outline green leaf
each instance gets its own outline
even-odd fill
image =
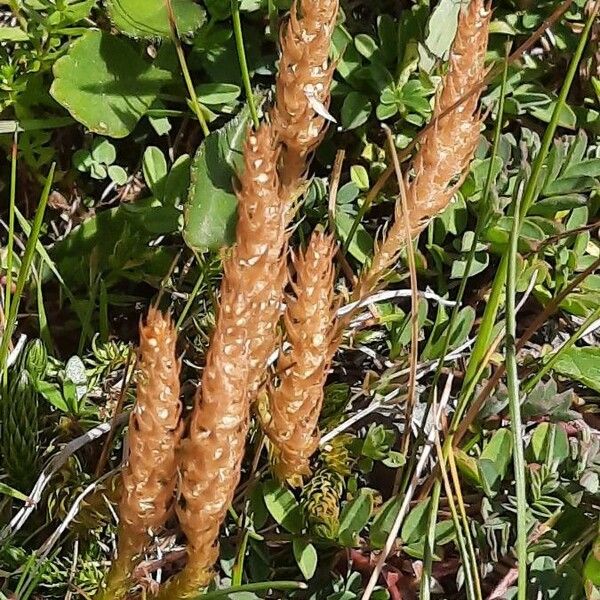
[[[0,495],[3,495],[11,497],[21,501],[27,502],[29,499],[29,497],[21,492],[4,483],[0,482]]]
[[[444,56],[449,49],[455,35],[457,27],[457,19],[461,4],[460,1],[452,0],[441,0],[436,7],[429,20],[427,37],[425,41],[425,45],[432,54],[440,58]]]
[[[190,169],[191,159],[188,154],[183,154],[176,159],[171,168],[167,177],[164,195],[164,200],[163,204],[169,206],[175,206],[179,207],[185,200],[190,184]]]
[[[600,347],[573,347],[561,353],[560,357],[554,364],[554,371],[565,377],[573,379],[594,390],[600,392]]]
[[[196,86],[196,91],[201,102],[203,104],[212,106],[231,103],[237,99],[241,92],[241,88],[237,85],[228,83],[208,83]]]
[[[236,217],[237,200],[233,190],[232,179],[237,169],[236,162],[240,154],[247,131],[250,118],[249,110],[245,107],[237,116],[221,129],[212,133],[203,141],[194,158],[191,170],[191,183],[185,210],[184,238],[188,246],[199,251],[216,250],[234,241]]]
[[[98,139],[97,137],[91,151],[91,155],[94,161],[107,165],[111,165],[116,160],[116,150],[113,144],[108,139]]]
[[[167,174],[167,164],[166,159],[162,151],[158,148],[154,146],[149,146],[144,153],[142,163],[143,172],[146,183],[152,192],[159,200],[163,198],[164,194]]]
[[[145,62],[130,42],[104,32],[92,30],[86,32],[71,45],[67,53],[56,61],[53,70],[55,79],[50,89],[51,95],[78,121],[92,131],[108,136],[118,138],[127,136],[157,97],[158,93],[168,74]]]
[[[19,42],[28,41],[29,37],[27,33],[18,27],[0,26],[0,41],[11,42]]]
[[[306,580],[310,580],[315,573],[318,561],[318,556],[315,547],[309,542],[300,538],[295,538],[293,541],[293,553],[297,564]]]
[[[423,539],[426,534],[427,530],[428,515],[430,500],[423,500],[416,505],[409,513],[404,522],[401,532],[401,539],[406,544],[411,544]]]
[[[350,547],[355,545],[357,536],[367,523],[371,515],[373,499],[372,498],[372,491],[362,488],[354,499],[345,505],[340,516],[340,520],[339,533],[338,537],[341,544],[345,546]]]
[[[115,26],[122,32],[133,37],[152,38],[170,38],[167,4],[164,0],[107,0],[107,4],[109,15]],[[184,36],[190,34],[203,25],[206,20],[206,14],[200,5],[191,0],[171,0],[177,28],[179,34]]]
[[[367,95],[353,91],[348,94],[344,100],[341,111],[341,124],[344,129],[349,130],[356,128],[365,123],[368,119],[371,112],[372,105]]]
[[[538,463],[544,463],[551,464],[555,461],[561,462],[569,456],[569,443],[567,435],[563,428],[553,423],[540,423],[533,432],[530,444],[530,449],[533,460]]]
[[[68,360],[65,366],[65,372],[66,378],[74,384],[78,401],[87,393],[87,378],[85,365],[80,357],[75,355]]]
[[[62,412],[67,413],[69,412],[69,408],[59,388],[53,384],[45,381],[39,381],[35,384],[37,390],[49,403]]]
[[[127,181],[128,177],[127,173],[123,167],[116,165],[112,165],[107,168],[108,175],[113,182],[117,185],[124,185]]]
[[[469,482],[477,486],[481,486],[482,484],[481,478],[479,473],[477,460],[459,448],[455,448],[453,452],[454,452],[456,463],[459,471],[465,478]]]
[[[478,463],[480,477],[485,493],[489,496],[493,496],[498,486],[505,476],[512,456],[512,441],[511,432],[507,429],[501,429],[496,431],[490,440],[485,446],[479,458]]]
[[[365,167],[361,165],[353,165],[350,170],[351,179],[354,184],[358,187],[358,189],[363,191],[368,190],[370,186],[368,173]]]
[[[536,202],[529,211],[529,215],[539,215],[549,217],[554,217],[559,212],[567,210],[571,210],[578,207],[586,206],[588,200],[586,196],[582,194],[568,193],[568,194],[546,197]]]
[[[376,515],[370,528],[369,538],[371,547],[376,549],[383,548],[397,515],[403,500],[403,496],[395,496],[387,501],[379,510]]]
[[[354,43],[357,50],[361,55],[370,60],[377,51],[378,51],[378,47],[375,41],[367,34],[358,34],[355,38]]]
[[[550,196],[585,192],[591,190],[596,186],[597,182],[595,178],[590,176],[579,176],[575,177],[562,177],[554,181],[544,188],[544,195]]]
[[[372,254],[373,248],[373,240],[371,236],[361,223],[359,224],[355,232],[348,249],[349,253],[363,265]],[[352,228],[354,221],[354,217],[347,214],[341,211],[337,211],[335,217],[336,230],[342,242],[345,242]]]
[[[301,508],[291,491],[283,487],[278,483],[274,481],[268,481],[263,486],[263,495],[266,506],[273,518],[283,527],[291,533],[300,533],[303,525]]]
[[[561,175],[561,177],[570,178],[586,176],[596,178],[600,178],[600,158],[584,160],[575,164],[570,164]]]

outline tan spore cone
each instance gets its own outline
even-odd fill
[[[218,541],[219,531],[239,481],[241,463],[244,453],[252,395],[265,371],[267,359],[274,345],[283,289],[286,279],[285,253],[287,240],[284,213],[281,209],[276,168],[278,151],[273,143],[273,135],[269,125],[262,125],[257,132],[250,132],[244,151],[244,168],[238,187],[238,219],[235,244],[223,262],[224,272],[215,329],[207,355],[201,385],[198,389],[190,422],[189,437],[182,442],[180,460],[181,479],[179,484],[180,500],[177,510],[181,526],[188,540],[188,562],[183,571],[166,585],[159,596],[162,600],[192,597],[211,581],[214,574],[212,567],[218,556]]]
[[[469,93],[484,80],[485,72],[485,56],[488,40],[491,9],[481,0],[471,0],[468,6],[462,9],[459,18],[457,31],[451,50],[448,70],[444,77],[435,104],[432,119],[435,124],[423,137],[420,147],[412,162],[411,170],[414,175],[407,186],[408,221],[413,236],[417,235],[433,218],[447,207],[467,171],[476,149],[482,120],[477,107],[482,89]],[[361,278],[359,286],[360,296],[367,295],[396,260],[399,252],[406,243],[405,227],[399,199],[394,222],[377,248],[370,267]],[[468,93],[467,98],[455,106]]]
[[[320,142],[326,127],[326,118],[334,67],[329,58],[331,41],[339,8],[339,0],[295,0],[291,8],[289,18],[280,31],[280,59],[276,87],[275,105],[271,111],[271,117],[276,134],[283,144],[281,178],[284,188],[289,194],[302,178],[307,167],[307,161]]]
[[[333,237],[315,231],[305,252],[297,255],[294,261],[296,276],[292,286],[292,294],[288,295],[286,301],[287,306],[284,319],[286,338],[290,345],[289,351],[281,354],[276,367],[279,383],[271,382],[267,391],[268,413],[265,430],[272,444],[275,475],[282,481],[288,481],[293,485],[301,485],[302,477],[310,474],[309,461],[319,442],[318,420],[322,406],[324,393],[323,388],[333,354],[337,345],[337,332],[335,314],[333,258],[336,248]]]
[[[176,451],[182,432],[179,374],[181,365],[176,355],[177,334],[171,318],[154,308],[150,308],[145,322],[140,322],[140,336],[136,402],[130,417],[128,434],[129,456],[122,475],[122,494],[119,506],[118,555],[109,573],[106,589],[101,592],[100,597],[108,599],[123,598],[128,590],[129,579],[136,559],[149,541],[149,532],[157,532],[164,524],[172,506],[177,472]]]

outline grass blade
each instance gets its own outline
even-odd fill
[[[6,364],[9,345],[16,323],[20,301],[22,295],[30,272],[33,259],[36,249],[36,244],[39,237],[52,182],[54,177],[55,163],[53,163],[45,183],[27,242],[15,288],[14,299],[11,303],[6,322],[5,328],[0,345],[0,367],[5,374],[6,368]]]
[[[514,475],[516,484],[517,510],[517,550],[518,572],[518,600],[526,600],[527,590],[527,506],[522,424],[521,419],[519,383],[517,365],[516,336],[516,312],[517,252],[518,241],[521,222],[521,198],[517,194],[514,212],[515,216],[510,236],[509,252],[507,256],[506,303],[505,325],[506,329],[505,354],[507,377],[507,387],[513,444]]]
[[[248,104],[254,127],[258,129],[259,121],[254,96],[252,89],[245,50],[240,14],[239,4],[239,0],[231,0],[231,8],[236,46],[241,74],[244,86]]]

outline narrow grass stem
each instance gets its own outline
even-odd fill
[[[225,589],[210,592],[197,596],[197,600],[215,600],[228,598],[231,594],[241,592],[263,592],[271,590],[276,590],[281,591],[307,589],[305,583],[294,581],[266,581],[235,586]]]
[[[7,247],[7,264],[4,309],[4,335],[7,335],[7,321],[11,306],[12,284],[12,277],[14,242],[15,210],[16,188],[17,159],[18,139],[18,130],[15,126],[15,129],[11,151],[10,193],[9,204],[9,223]],[[2,362],[2,383],[4,390],[7,384],[7,369],[4,368],[4,362]]]
[[[202,131],[206,138],[210,133],[202,107],[198,99],[192,80],[183,49],[177,30],[172,4],[172,0],[166,0],[171,37],[174,44],[188,93],[190,97],[191,104],[200,124]]]
[[[14,298],[10,306],[10,311],[6,318],[5,326],[0,345],[0,367],[4,373],[6,366],[9,344],[13,333],[17,318],[21,297],[28,279],[36,247],[36,243],[39,237],[52,182],[54,177],[55,163],[52,163],[51,167],[43,189],[25,249],[18,276],[15,289]]]
[[[405,228],[407,261],[409,268],[411,291],[411,332],[410,355],[410,368],[405,419],[405,428],[401,444],[402,452],[407,455],[410,442],[410,438],[412,415],[415,403],[416,371],[418,360],[418,341],[419,329],[418,316],[419,302],[417,293],[418,287],[415,256],[409,221],[407,215],[409,214],[406,190],[399,159],[390,127],[384,126],[391,154],[398,183],[404,224]]]
[[[519,215],[521,214],[520,196],[517,194],[513,225],[510,236],[509,251],[507,255],[506,304],[506,314],[505,318],[506,326],[505,357],[507,377],[507,387],[513,444],[514,475],[516,484],[517,512],[517,535],[518,591],[517,596],[518,600],[526,600],[527,592],[527,510],[525,462],[523,444],[523,435],[520,405],[520,394],[517,364],[516,335],[516,313],[515,306],[517,274],[517,249],[521,220]]]
[[[455,459],[454,452],[450,452],[448,456],[448,462],[452,480],[455,491],[456,499],[463,527],[467,550],[467,560],[470,565],[471,574],[475,597],[478,600],[482,600],[482,594],[477,557],[465,506],[458,472]]]
[[[457,537],[457,544],[463,565],[468,599],[481,600],[481,593],[476,571],[473,571],[473,562],[470,560],[469,553],[465,537],[466,530],[461,522],[457,508],[452,485],[447,472],[447,459],[444,457],[438,434],[436,437],[436,450],[438,458],[441,476],[443,483]],[[477,578],[477,585],[474,583]]]
[[[240,15],[239,0],[231,0],[231,10],[233,23],[233,27],[240,70],[249,108],[253,123],[256,129],[259,125],[259,120],[251,84],[245,49]]]

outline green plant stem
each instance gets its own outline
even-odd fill
[[[480,587],[477,575],[477,571],[473,572],[473,564],[469,557],[469,553],[465,539],[464,532],[464,528],[461,523],[457,509],[452,486],[446,470],[447,463],[446,459],[443,455],[438,436],[436,438],[436,449],[438,456],[441,476],[448,501],[452,520],[456,531],[457,539],[457,544],[463,565],[468,599],[472,599],[481,600],[481,594]],[[474,578],[477,578],[477,586],[476,586]]]
[[[423,566],[423,576],[421,577],[419,598],[422,600],[430,600],[431,596],[431,587],[433,560],[434,549],[435,549],[437,517],[437,512],[441,495],[441,482],[438,477],[435,481],[430,497],[431,498],[428,515],[427,534],[425,544]]]
[[[235,586],[241,585],[244,571],[244,565],[249,535],[249,529],[245,528],[242,534],[242,538],[238,550],[235,563],[232,569],[232,585]]]
[[[251,116],[255,129],[259,127],[259,120],[249,74],[242,30],[239,6],[239,0],[231,0],[231,9],[234,33],[240,69],[243,83]]]
[[[183,49],[177,30],[172,4],[172,0],[166,0],[170,27],[171,37],[176,49],[176,51],[190,99],[191,104],[200,124],[202,131],[206,138],[210,133],[202,108],[201,104],[198,99],[192,80]]]
[[[18,138],[18,129],[15,128],[11,153],[10,195],[9,202],[9,222],[7,248],[7,266],[5,292],[4,311],[5,320],[10,313],[12,289],[12,279],[14,240],[15,212],[16,186],[17,160]],[[3,390],[6,390],[7,382],[7,369],[3,368],[2,373],[2,382]],[[8,329],[5,323],[4,337]],[[4,368],[4,361],[2,365]]]
[[[524,193],[518,216],[521,223],[539,194],[539,182],[548,153],[551,147],[561,114],[584,52],[590,32],[598,11],[599,6],[597,2],[589,15],[568,69],[553,112],[550,122],[545,131],[540,150],[534,162],[531,175],[527,183]],[[467,368],[464,380],[464,386],[470,385],[489,344],[499,308],[507,273],[507,257],[505,254],[499,264],[474,347]]]
[[[271,590],[276,590],[280,591],[306,589],[305,583],[294,581],[267,581],[263,582],[252,583],[231,587],[226,589],[210,592],[197,596],[197,600],[215,600],[228,597],[231,594],[239,592],[263,592]]]
[[[470,565],[472,584],[474,587],[475,598],[478,600],[483,600],[477,557],[466,510],[455,459],[454,452],[450,452],[448,456],[448,462],[450,466],[451,475],[455,491],[456,501],[460,512],[460,516],[464,530],[467,549],[467,560]]]
[[[517,512],[517,526],[518,600],[526,600],[527,592],[527,506],[525,472],[525,463],[523,445],[523,435],[520,405],[520,389],[517,366],[516,335],[516,292],[517,270],[517,251],[519,234],[521,222],[520,216],[520,196],[516,196],[515,216],[510,236],[509,252],[507,256],[506,305],[505,321],[506,325],[505,357],[507,377],[507,387],[513,444],[514,475],[516,484]]]
[[[206,270],[202,269],[195,283],[193,288],[187,298],[186,303],[181,313],[178,318],[176,325],[176,329],[180,331],[194,301],[198,295],[201,287],[205,280],[205,271]],[[201,265],[200,257],[196,254],[196,258],[199,265]]]
[[[581,338],[587,328],[600,317],[600,307],[597,307],[585,320],[576,331],[563,345],[558,348],[540,368],[536,373],[523,387],[523,391],[525,394],[530,392],[552,368],[557,361],[562,355],[566,351],[573,347],[577,341]]]
[[[6,317],[5,326],[0,345],[0,367],[5,374],[9,344],[13,333],[17,318],[20,301],[22,295],[28,278],[36,248],[36,243],[39,237],[52,182],[53,180],[56,163],[52,163],[51,167],[43,189],[25,249],[24,255],[21,263],[15,289],[14,299],[11,303],[10,310]]]

